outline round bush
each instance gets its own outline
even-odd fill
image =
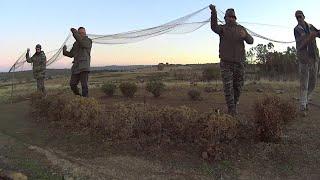
[[[121,83],[119,87],[122,94],[126,97],[132,98],[137,91],[137,85],[135,83],[127,82],[123,82],[125,83]]]
[[[146,90],[151,93],[153,94],[153,96],[157,98],[158,96],[159,98],[164,91],[165,89],[165,84],[163,82],[155,80],[151,81],[149,81],[146,85]]]
[[[106,82],[108,83],[104,83],[101,88],[102,88],[102,91],[108,96],[113,96],[115,92],[116,88],[116,85],[115,84],[111,82]]]
[[[189,95],[190,99],[196,101],[197,100],[201,100],[201,92],[197,90],[193,89],[194,90],[190,90],[188,93],[188,97]]]

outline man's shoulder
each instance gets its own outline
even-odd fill
[[[87,36],[84,37],[84,38],[92,42],[92,39]]]
[[[304,28],[300,25],[299,24],[295,26],[294,31],[304,31]]]
[[[243,26],[239,24],[237,24],[237,27],[240,29],[246,30],[247,29]]]
[[[246,28],[240,24],[237,23],[236,25],[237,27]]]

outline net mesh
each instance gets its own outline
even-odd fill
[[[88,37],[92,39],[94,44],[105,44],[109,45],[133,43],[145,40],[154,37],[166,34],[184,34],[193,32],[199,29],[204,26],[210,22],[210,10],[206,5],[206,7],[187,15],[177,19],[161,25],[150,28],[137,30],[114,34],[105,35],[89,34],[88,33]],[[62,51],[65,44],[69,50],[74,42],[74,38],[69,34],[67,37],[60,47],[60,48],[52,51],[46,52],[47,60],[47,66],[52,65],[63,57]],[[18,59],[11,68],[9,72],[15,71],[23,69],[25,62],[26,64],[25,51]],[[248,33],[256,37],[273,42],[286,44],[296,42],[294,41],[281,41],[272,39],[256,33],[251,30],[247,29]],[[218,9],[218,20],[220,23],[224,23],[223,18],[225,13]]]

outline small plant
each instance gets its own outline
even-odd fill
[[[188,97],[189,96],[191,100],[196,101],[197,100],[201,100],[202,99],[201,96],[201,92],[197,90],[193,89],[194,90],[190,90],[188,93]]]
[[[101,88],[102,88],[102,90],[106,95],[111,97],[112,96],[114,95],[116,88],[117,88],[115,84],[111,82],[106,82],[108,83],[104,83]]]
[[[160,97],[163,92],[164,90],[165,92],[165,84],[159,80],[153,80],[149,81],[146,85],[146,90],[151,93],[153,94],[153,96],[157,98],[158,97]]]
[[[126,97],[133,98],[135,93],[137,92],[137,85],[135,83],[127,82],[123,82],[125,83],[121,83],[119,87],[122,94]]]

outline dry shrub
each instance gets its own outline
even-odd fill
[[[94,99],[81,97],[68,94],[63,94],[59,95],[50,95],[46,97],[38,97],[32,100],[32,104],[33,108],[38,109],[43,104],[47,105],[40,111],[47,112],[39,115],[45,115],[46,119],[65,128],[69,131],[81,131],[86,130],[108,136],[115,143],[127,142],[136,144],[137,142],[142,147],[159,146],[186,145],[198,148],[198,152],[205,152],[209,158],[215,159],[221,155],[224,151],[226,146],[238,136],[238,121],[231,116],[215,111],[209,112],[204,114],[193,109],[184,106],[180,107],[159,106],[140,104],[116,104],[112,110],[105,113],[103,117],[101,116],[102,110],[101,105]]]
[[[77,124],[77,126],[82,127],[94,127],[96,126],[96,122],[99,121],[100,116],[102,113],[102,109],[100,104],[93,98],[84,98],[79,96],[75,96],[75,97],[65,104],[63,109],[60,112],[60,117],[62,120],[66,120],[70,122],[70,125]]]
[[[166,106],[164,107],[150,106],[152,105],[134,104],[128,105],[122,104],[118,104],[116,110],[109,115],[108,124],[107,126],[109,134],[114,141],[130,141],[134,140],[144,146],[156,145],[159,146],[166,145],[189,144],[199,148],[199,151],[203,152],[207,152],[210,158],[215,158],[223,152],[225,146],[237,137],[238,133],[238,121],[231,116],[214,111],[201,115],[201,113],[193,109],[184,106],[176,108]]]
[[[282,101],[280,105],[280,109],[282,117],[282,121],[285,123],[289,122],[297,118],[298,114],[297,109],[293,102],[287,101]]]
[[[195,144],[200,147],[201,147],[203,151],[207,152],[207,153],[211,159],[215,159],[220,157],[223,153],[223,152],[227,145],[231,143],[238,136],[239,130],[239,122],[231,116],[220,112],[219,110],[215,110],[198,116],[200,117],[193,124],[190,129],[190,135],[192,135],[191,139],[193,139]]]
[[[161,95],[165,90],[166,86],[165,85],[162,81],[158,80],[153,80],[149,81],[146,85],[146,90],[151,93],[153,94],[153,96],[157,98],[161,96]]]
[[[141,137],[147,137],[159,145],[161,142],[163,137],[166,138],[166,141],[176,141],[186,136],[186,125],[188,125],[188,122],[194,119],[197,111],[184,107],[175,108],[167,107],[160,107],[141,104],[132,104],[128,105],[122,104],[118,104],[113,112],[108,115],[108,127],[110,134],[114,139],[123,140],[128,140],[132,138],[138,139]]]
[[[46,117],[48,112],[49,105],[50,105],[48,101],[46,99],[48,98],[42,94],[44,93],[37,92],[35,92],[31,94],[30,99],[31,97],[32,114],[35,115],[43,117]]]
[[[73,94],[68,94],[64,93],[57,95],[49,95],[40,97],[37,95],[33,95],[31,98],[31,104],[33,109],[34,115],[37,115],[39,117],[44,118],[52,122],[54,121],[64,127],[67,127],[73,129],[87,129],[94,128],[99,125],[100,120],[102,112],[102,108],[100,104],[96,100],[92,98],[86,98],[78,96],[74,96]]]
[[[135,93],[137,92],[138,88],[136,84],[137,83],[129,82],[124,82],[122,83],[121,83],[119,87],[121,92],[124,96],[129,98],[133,98]]]
[[[269,142],[276,142],[280,140],[283,133],[283,126],[288,122],[295,119],[297,116],[297,112],[295,106],[290,102],[274,96],[267,96],[261,101],[257,101],[255,104],[255,115],[254,113],[255,118],[256,132],[257,137],[260,141]]]
[[[117,87],[115,83],[111,82],[107,82],[103,84],[101,88],[102,90],[106,95],[111,97],[112,96],[113,96],[115,92]]]

